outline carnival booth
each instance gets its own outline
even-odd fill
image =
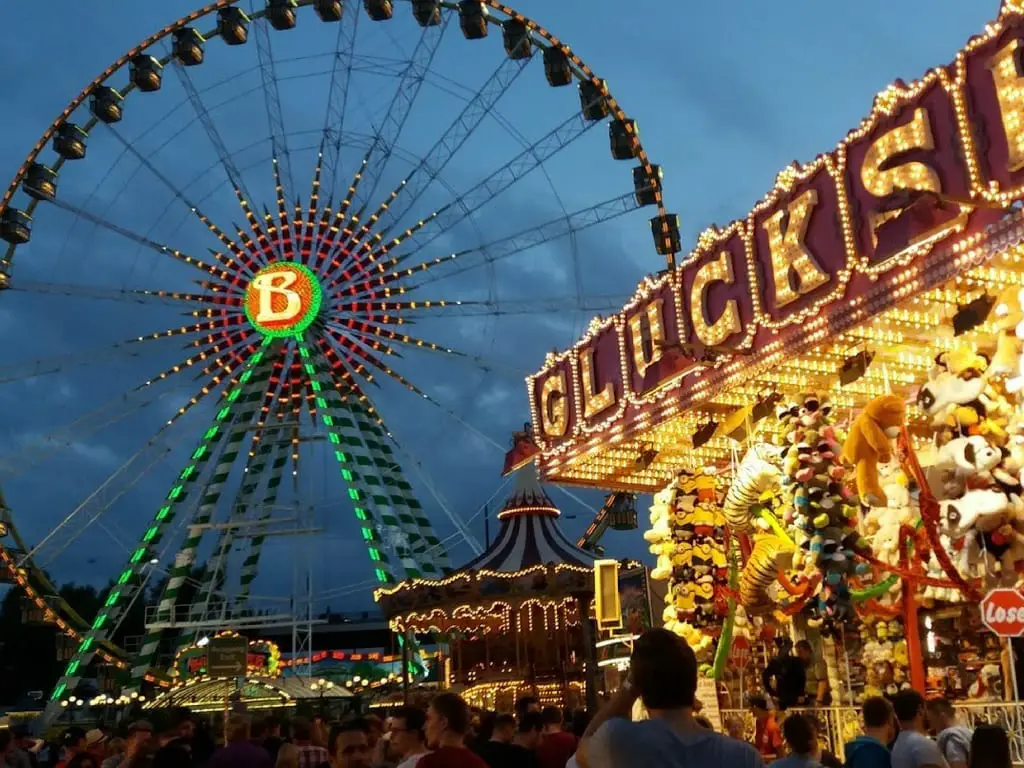
[[[1020,734],[1014,657],[1007,636],[1021,633],[1019,578],[1024,564],[1024,506],[1020,476],[1024,460],[1024,307],[1024,4],[1006,2],[998,20],[969,42],[953,62],[910,84],[897,82],[878,95],[870,113],[832,152],[782,170],[773,188],[745,219],[702,232],[693,251],[641,283],[631,301],[616,316],[596,319],[573,349],[552,355],[527,382],[537,463],[546,481],[654,494],[646,537],[669,595],[663,623],[691,643],[728,696],[721,704],[741,710],[743,696],[761,687],[761,671],[780,635],[809,641],[832,701],[829,728],[834,742],[857,728],[856,702],[908,686],[957,700],[969,718],[999,720]],[[1016,736],[1014,758],[1024,758]]]
[[[516,489],[497,517],[502,525],[494,541],[482,554],[442,580],[411,580],[376,590],[375,597],[394,631],[401,633],[434,634],[448,647],[446,684],[460,692],[470,703],[493,710],[509,711],[518,695],[536,694],[544,704],[573,707],[583,704],[585,632],[579,617],[589,611],[593,596],[593,556],[573,545],[561,532],[556,519],[561,514],[538,483],[535,469],[529,465],[516,473]]]

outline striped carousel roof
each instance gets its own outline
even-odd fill
[[[515,572],[539,565],[562,563],[590,568],[596,559],[593,555],[578,548],[563,535],[557,522],[560,512],[538,482],[536,470],[532,464],[519,469],[515,474],[516,488],[497,517],[502,524],[498,535],[486,551],[459,569],[460,572],[482,570],[506,572]]]

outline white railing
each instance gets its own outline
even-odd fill
[[[1010,741],[1011,757],[1014,764],[1024,764],[1024,703],[1020,702],[961,703],[955,706],[960,722],[970,727],[983,723],[1000,724],[1007,731]],[[816,707],[812,708],[787,710],[786,714],[797,712],[813,717],[819,724],[822,747],[830,750],[842,760],[844,744],[862,732],[860,709],[855,707]],[[746,739],[753,742],[754,722],[749,710],[722,709],[720,714],[723,722],[732,717],[740,718],[744,725],[744,732]]]

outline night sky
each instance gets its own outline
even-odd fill
[[[787,163],[826,151],[869,110],[873,95],[898,76],[908,80],[952,58],[956,50],[998,12],[996,0],[866,0],[860,3],[681,3],[520,0],[515,7],[570,43],[638,122],[651,160],[664,167],[667,207],[681,215],[684,243],[692,243],[702,227],[744,215]],[[182,337],[135,345],[121,343],[136,336],[196,322],[177,305],[93,299],[85,288],[196,291],[196,271],[60,208],[40,206],[31,244],[18,250],[13,275],[16,287],[0,299],[4,362],[0,365],[0,483],[24,538],[37,543],[83,502],[85,506],[39,554],[57,580],[102,584],[121,567],[213,414],[212,401],[199,406],[169,430],[157,430],[200,386],[188,372],[129,396],[137,386],[186,357]],[[489,313],[423,316],[409,332],[465,354],[459,357],[398,347],[387,363],[437,401],[433,406],[382,374],[367,391],[405,451],[398,456],[443,539],[454,533],[438,499],[483,541],[482,505],[499,490],[501,461],[512,431],[528,419],[523,376],[539,367],[546,351],[570,345],[599,306],[619,306],[643,275],[664,267],[652,246],[645,209],[492,264],[478,258],[433,270],[418,298],[488,302]],[[216,154],[170,66],[161,92],[128,96],[123,123],[93,130],[86,160],[64,166],[58,193],[61,200],[155,241],[204,258],[218,243],[165,184],[136,158],[136,151],[228,232],[244,220]],[[86,83],[138,40],[193,9],[194,1],[104,3],[34,0],[5,13],[0,50],[0,102],[4,119],[0,175],[9,179],[43,130]],[[474,247],[631,191],[631,163],[611,160],[602,123],[534,172],[417,253],[413,263]],[[336,469],[323,447],[311,442],[296,483],[281,499],[313,506],[320,536],[281,539],[267,546],[255,594],[281,598],[292,590],[295,560],[310,561],[320,602],[336,608],[368,605],[371,570]],[[472,186],[569,116],[578,106],[575,88],[549,89],[537,55],[485,120],[410,211],[409,224]],[[259,209],[274,206],[268,124],[253,38],[245,47],[210,41],[205,64],[188,71]],[[296,194],[308,201],[338,29],[302,8],[297,29],[271,34]],[[378,201],[407,174],[503,60],[499,34],[469,42],[450,25],[374,197]],[[392,71],[414,49],[420,33],[405,2],[397,2],[393,21],[374,24],[362,13],[335,200],[346,189],[369,137],[381,123],[398,81]],[[577,536],[593,513],[560,490],[551,490],[569,533]],[[609,535],[604,542],[613,556],[643,556],[641,533]],[[449,542],[456,563],[471,557],[473,546],[456,534]],[[76,285],[70,296],[38,290],[52,284]],[[26,364],[35,359],[45,375],[26,379]],[[573,492],[583,503],[598,505],[600,493]],[[528,299],[538,311],[528,315],[514,314]],[[163,542],[176,548],[182,529]],[[153,437],[159,442],[133,460]]]

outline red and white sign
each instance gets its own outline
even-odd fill
[[[990,591],[981,601],[981,614],[983,622],[992,632],[1001,637],[1016,637],[1024,634],[1024,594],[1018,590],[1009,588],[998,588]]]
[[[728,656],[728,660],[734,664],[745,665],[749,658],[751,645],[749,641],[745,636],[733,637]]]

